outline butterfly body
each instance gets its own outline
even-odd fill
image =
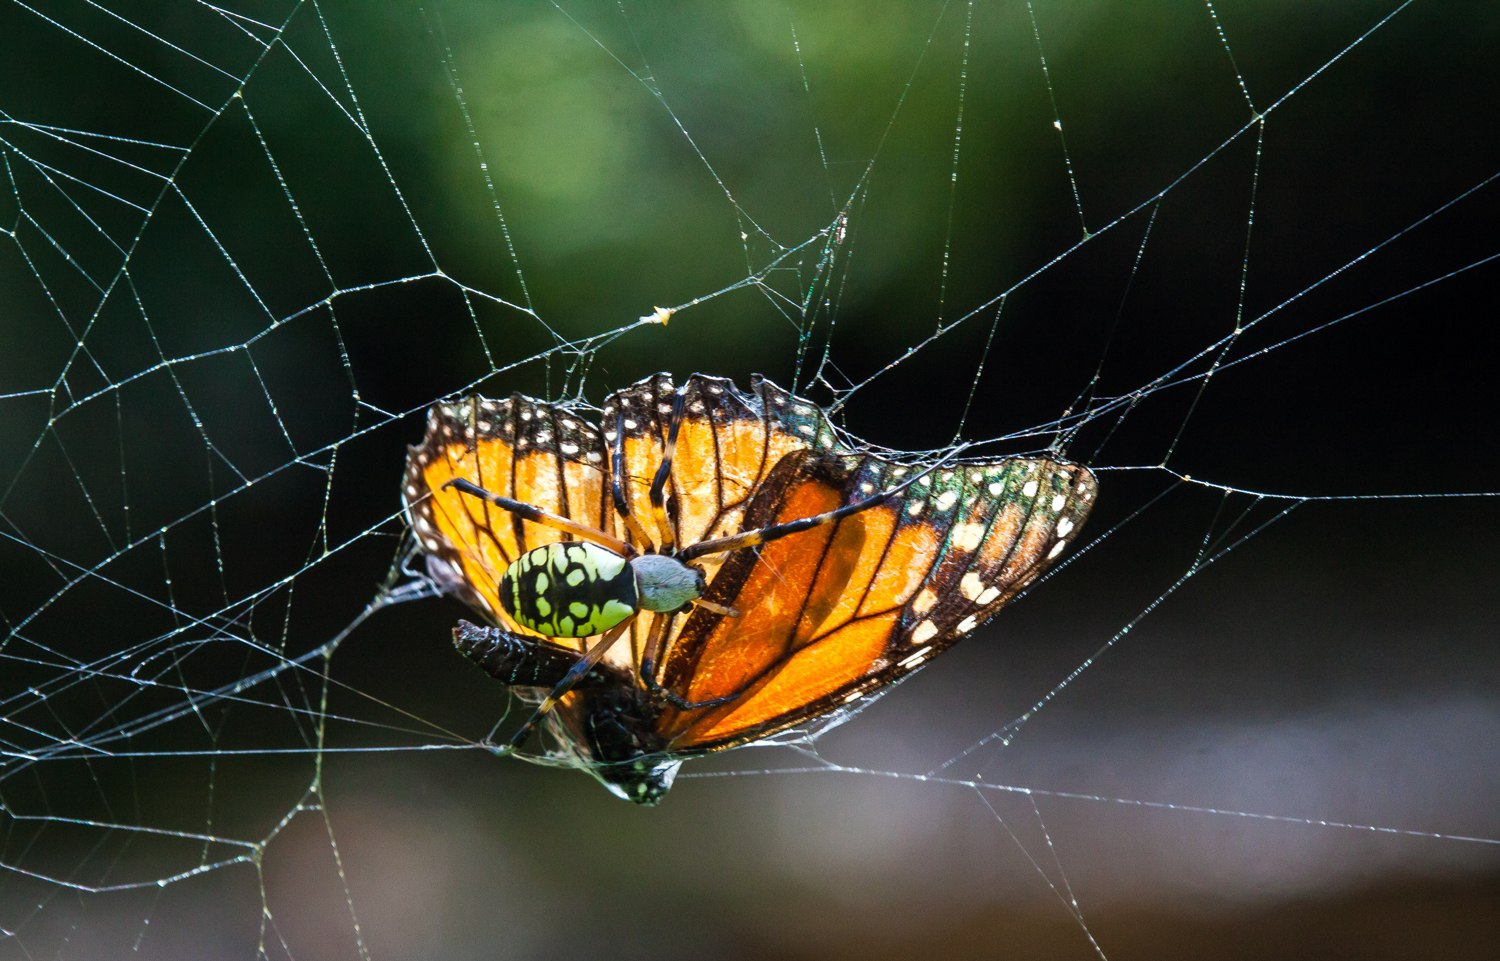
[[[413,531],[437,578],[492,622],[455,631],[458,649],[526,699],[541,703],[540,723],[552,746],[550,758],[586,768],[622,797],[648,805],[661,799],[682,758],[749,743],[836,712],[904,677],[986,621],[1041,573],[1076,536],[1097,492],[1090,470],[1049,454],[984,461],[915,463],[911,455],[885,456],[840,435],[820,408],[757,377],[746,392],[727,380],[694,374],[680,385],[660,374],[607,397],[597,427],[584,408],[514,396],[504,401],[475,397],[434,407],[423,444],[410,449],[404,493]],[[555,593],[557,577],[582,593]]]

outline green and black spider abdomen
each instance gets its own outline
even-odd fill
[[[524,553],[500,577],[499,598],[507,613],[524,627],[549,637],[587,637],[602,634],[633,616],[640,607],[636,578],[625,557],[587,541],[552,543]]]

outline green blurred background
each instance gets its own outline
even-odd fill
[[[1187,582],[1024,727],[1012,747],[991,742],[930,778],[919,778],[1017,718],[1211,553],[1273,519],[1288,503],[1179,483],[1157,465],[1246,491],[1306,495],[1452,494],[1499,491],[1489,353],[1480,346],[1494,318],[1499,16],[1485,3],[568,3],[40,3],[0,9],[0,566],[0,716],[0,958],[163,958],[689,958],[1491,958],[1500,955],[1495,501],[1475,498],[1308,502]],[[503,693],[454,655],[445,636],[460,607],[432,600],[387,609],[340,635],[390,578],[401,544],[397,478],[428,403],[466,389],[592,399],[657,369],[772,378],[827,403],[852,384],[842,422],[891,448],[932,449],[961,434],[998,452],[1041,447],[1098,371],[1097,395],[1136,397],[1126,417],[1089,417],[1069,449],[1101,471],[1100,545],[916,679],[815,744],[837,773],[765,773],[821,763],[791,750],[750,749],[690,765],[660,810],[631,809],[584,778],[469,751],[505,708]],[[1165,382],[1206,369],[1221,338],[1252,320],[1206,388]],[[666,325],[627,326],[655,308],[687,305]]]

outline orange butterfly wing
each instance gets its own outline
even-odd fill
[[[1096,491],[1094,476],[1085,467],[1047,458],[1015,458],[936,471],[879,507],[731,556],[711,583],[707,598],[740,609],[738,619],[694,611],[669,649],[661,673],[663,686],[690,702],[734,696],[720,707],[669,711],[658,726],[675,751],[698,752],[722,749],[762,738],[839,707],[901,677],[982,624],[1048,566],[1083,523]],[[759,527],[823,513],[900,483],[899,466],[868,455],[837,455],[808,451],[784,458],[745,513],[747,526]]]
[[[693,373],[680,386],[682,414],[667,490],[678,547],[745,530],[745,511],[771,471],[788,455],[803,450],[828,450],[835,442],[834,433],[821,409],[756,375],[746,393],[729,380]],[[604,401],[601,428],[607,444],[623,443],[622,489],[630,511],[657,545],[663,543],[663,533],[653,519],[648,492],[663,457],[679,388],[668,374],[657,374],[611,395]],[[632,645],[638,662],[659,617],[643,614],[632,625]],[[725,558],[711,555],[695,562],[712,582]]]
[[[466,479],[490,492],[519,500],[609,533],[614,529],[613,510],[608,505],[607,455],[598,429],[567,408],[516,395],[502,401],[476,397],[432,407],[423,443],[409,449],[403,494],[409,520],[437,578],[510,633],[538,636],[510,619],[497,599],[499,576],[522,552],[571,537],[555,529],[528,521],[480,499],[442,486],[454,478]],[[572,650],[582,649],[578,640],[547,638],[550,643]]]
[[[673,498],[676,541],[680,546],[741,531],[745,508],[770,471],[788,454],[803,449],[828,449],[835,440],[822,411],[756,375],[749,393],[741,392],[730,380],[693,374],[680,387],[683,412],[668,487]],[[678,388],[667,374],[658,374],[608,396],[603,405],[602,429],[607,443],[615,445],[617,428],[624,426],[624,491],[629,509],[659,545],[664,535],[651,519],[649,488],[664,454]]]

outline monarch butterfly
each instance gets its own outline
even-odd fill
[[[608,396],[596,427],[581,406],[514,395],[502,401],[476,396],[431,408],[424,441],[409,449],[403,490],[406,513],[433,577],[485,616],[490,627],[460,621],[453,634],[457,650],[540,707],[510,743],[515,748],[540,724],[570,762],[589,771],[615,794],[640,804],[656,804],[667,792],[684,758],[753,742],[831,712],[900,679],[985,622],[1049,565],[1077,533],[1096,496],[1096,479],[1086,467],[1052,456],[908,464],[875,453],[837,434],[823,409],[756,376],[746,392],[728,380],[695,374],[680,385],[661,373]]]

